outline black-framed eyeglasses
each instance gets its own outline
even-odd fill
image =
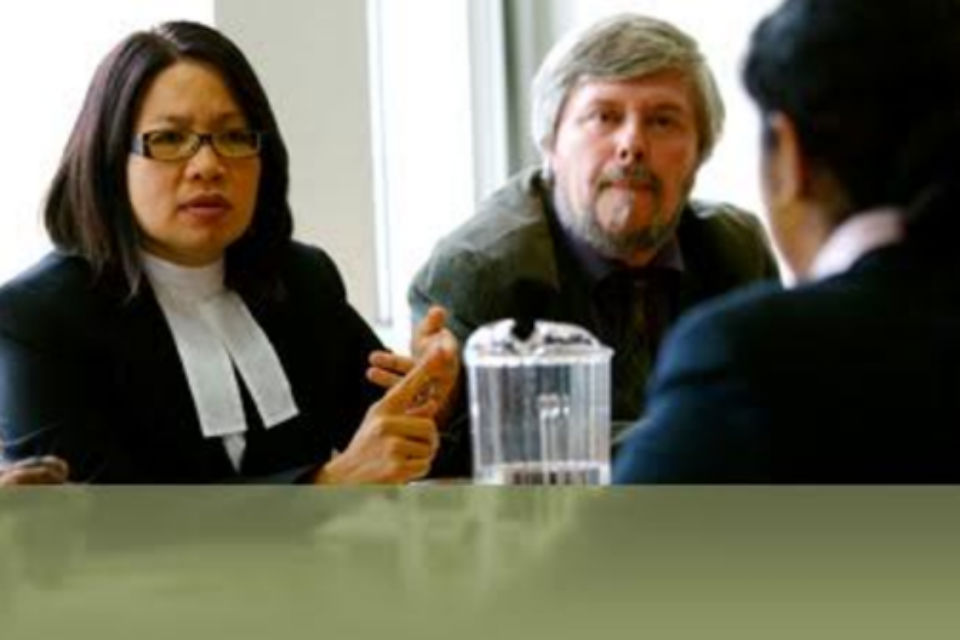
[[[226,158],[245,158],[258,155],[261,149],[264,133],[246,129],[234,129],[209,133],[200,133],[188,130],[167,129],[150,131],[134,135],[131,147],[132,152],[148,158],[164,161],[175,161],[188,159],[197,153],[204,143],[208,143],[219,156]]]

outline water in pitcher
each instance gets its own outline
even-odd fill
[[[605,485],[610,483],[610,463],[593,461],[581,462],[574,461],[546,463],[528,462],[493,464],[482,467],[475,478],[479,484],[506,485]]]
[[[513,321],[507,320],[480,328],[467,342],[466,357],[468,368],[475,479],[484,484],[608,484],[610,476],[610,361],[612,352],[581,328],[557,323],[537,322],[528,336],[517,335]]]

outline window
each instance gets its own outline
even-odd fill
[[[471,215],[475,203],[468,7],[468,0],[369,0],[369,11],[375,190],[378,254],[378,292],[377,329],[386,343],[404,351],[410,335],[410,321],[405,292],[417,268],[425,261],[437,239]]]

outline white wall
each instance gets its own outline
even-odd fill
[[[367,319],[373,319],[376,311],[376,279],[375,242],[365,3],[361,0],[319,0],[315,2],[266,2],[262,0],[215,0],[215,25],[240,46],[255,68],[269,96],[290,154],[291,184],[290,201],[294,214],[297,237],[328,250],[344,276],[351,302]]]
[[[97,64],[112,47],[130,33],[169,19],[189,19],[210,24],[213,19],[213,0],[87,0],[81,3],[70,0],[31,0],[0,3],[0,25],[4,26],[0,40],[0,77],[3,87],[0,109],[4,146],[0,159],[0,192],[4,201],[0,214],[0,284],[20,272],[49,250],[50,246],[41,223],[41,205]]]

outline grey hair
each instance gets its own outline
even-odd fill
[[[723,103],[715,79],[694,39],[669,23],[641,15],[626,13],[604,18],[581,31],[572,32],[559,41],[546,56],[533,81],[531,101],[531,133],[543,159],[551,148],[563,108],[572,89],[587,79],[623,80],[641,77],[668,70],[676,70],[686,75],[692,83],[698,130],[699,159],[701,163],[708,158],[721,134],[725,113]]]

